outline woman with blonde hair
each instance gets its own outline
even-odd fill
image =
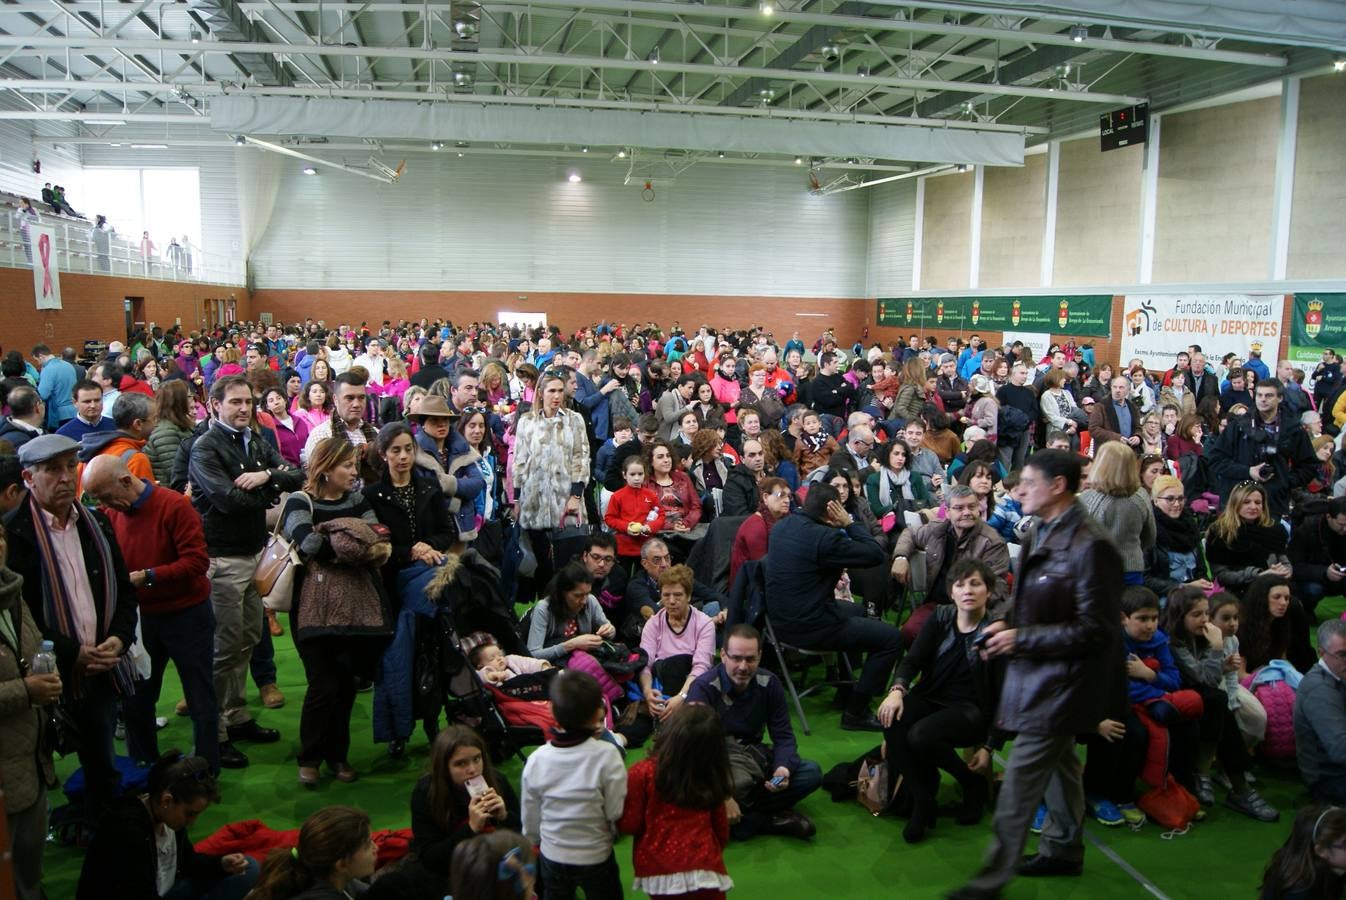
[[[899,378],[900,384],[891,412],[891,418],[905,422],[922,417],[925,401],[925,384],[928,372],[925,362],[918,356],[913,356],[903,364]]]
[[[1206,552],[1213,578],[1225,589],[1241,597],[1257,576],[1267,573],[1289,578],[1292,572],[1287,553],[1287,532],[1268,512],[1266,489],[1259,483],[1244,480],[1233,488],[1219,516],[1211,525],[1206,534]]]
[[[1089,475],[1089,487],[1078,497],[1087,512],[1104,526],[1122,555],[1124,585],[1143,585],[1145,572],[1144,548],[1154,544],[1156,529],[1153,506],[1150,496],[1141,485],[1137,459],[1130,447],[1119,441],[1109,441],[1098,448]]]

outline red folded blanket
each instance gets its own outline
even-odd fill
[[[272,850],[293,848],[298,843],[299,829],[280,831],[271,828],[258,820],[246,820],[225,825],[208,837],[196,843],[196,850],[201,853],[215,855],[243,853],[261,862]],[[412,835],[411,828],[374,831],[373,838],[377,847],[376,869],[403,857],[408,853]]]

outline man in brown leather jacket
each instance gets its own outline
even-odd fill
[[[1024,512],[1039,518],[1024,547],[1009,616],[987,628],[986,655],[1009,657],[997,720],[998,728],[1016,734],[993,824],[994,837],[981,869],[969,883],[947,895],[962,900],[999,897],[1002,888],[1016,873],[1026,876],[1078,875],[1082,871],[1084,799],[1081,764],[1075,750],[1075,735],[1093,730],[1099,722],[1125,707],[1124,655],[1120,629],[1121,557],[1103,530],[1074,500],[1081,473],[1079,457],[1065,451],[1044,450],[1029,457],[1020,484],[1025,489]],[[1021,857],[1031,820],[1040,801],[1049,809],[1036,856]]]

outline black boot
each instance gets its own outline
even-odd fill
[[[960,826],[969,826],[978,824],[984,815],[989,799],[989,787],[985,778],[974,772],[969,772],[967,778],[960,780],[962,791],[962,804],[955,820]]]
[[[936,818],[936,808],[935,797],[924,790],[919,789],[914,792],[912,813],[907,825],[903,828],[903,840],[909,844],[919,843],[923,840],[928,830],[934,827]]]

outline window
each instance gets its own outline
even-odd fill
[[[201,222],[199,169],[183,168],[86,168],[79,175],[77,192],[72,184],[67,191],[73,205],[92,220],[99,214],[105,215],[120,236],[135,243],[142,232],[148,231],[159,255],[164,255],[171,239],[176,237],[180,243],[185,235],[197,247],[201,242]]]

